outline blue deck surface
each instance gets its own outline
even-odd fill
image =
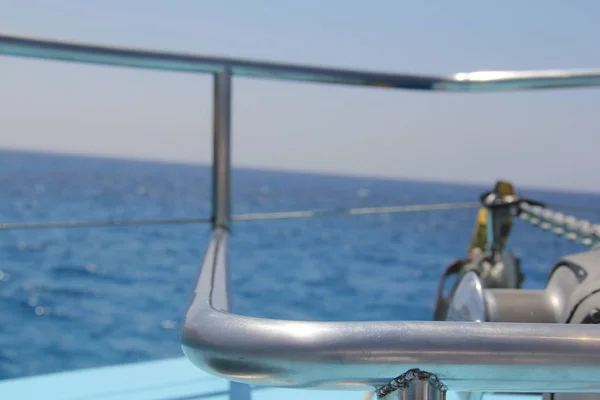
[[[202,372],[195,367],[185,358],[172,359],[59,373],[0,381],[0,398],[10,400],[26,400],[33,399],[56,400],[191,400],[197,399],[224,400],[229,399],[229,382]],[[304,400],[308,398],[312,400],[340,400],[345,399],[362,400],[365,393],[358,391],[322,391],[255,387],[252,391],[252,400],[280,400],[284,398],[288,400]],[[504,395],[487,394],[482,400],[539,400],[540,396]],[[450,392],[447,396],[448,400],[460,400],[455,393]]]

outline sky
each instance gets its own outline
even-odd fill
[[[123,46],[369,70],[446,75],[464,71],[600,67],[598,47],[600,4],[597,0],[505,0],[501,2],[466,0],[397,1],[317,0],[220,0],[104,0],[100,1],[0,0],[0,30],[5,33]],[[600,88],[483,94],[433,93],[235,78],[233,87],[233,165],[385,177],[485,183],[504,177],[522,185],[573,190],[600,191],[600,174],[596,173],[600,143],[598,132]],[[133,158],[206,163],[211,161],[212,83],[209,76],[80,65],[0,57],[1,94],[0,99],[0,148],[104,155]]]

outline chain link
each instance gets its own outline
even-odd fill
[[[547,231],[551,231],[560,236],[563,236],[574,241],[580,241],[583,245],[594,247],[600,243],[600,224],[593,224],[586,220],[580,219],[570,216],[536,205],[532,205],[522,201],[519,206],[520,212],[520,218]]]
[[[403,391],[410,387],[411,381],[418,380],[426,381],[438,390],[443,392],[447,391],[447,387],[439,379],[435,374],[415,368],[408,371],[394,379],[382,387],[376,390],[377,398],[380,399],[395,391]]]

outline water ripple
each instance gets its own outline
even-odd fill
[[[207,226],[186,225],[0,232],[0,378],[5,378],[181,355],[179,332],[181,318],[188,304],[209,235]],[[434,293],[440,273],[451,260],[464,256],[471,233],[475,210],[459,211],[240,223],[235,225],[231,245],[232,280],[237,311],[247,315],[291,319],[337,320],[430,320]],[[210,208],[210,170],[206,167],[6,152],[0,152],[0,179],[5,196],[0,196],[0,219],[5,222],[73,220],[120,218],[164,218],[208,215]],[[233,207],[236,213],[465,201],[473,201],[486,188],[407,181],[392,181],[235,169],[234,174]],[[511,242],[516,253],[523,257],[527,288],[541,288],[553,263],[562,255],[581,250],[578,246],[519,223]],[[549,201],[587,206],[598,204],[599,196],[530,191],[526,194]]]

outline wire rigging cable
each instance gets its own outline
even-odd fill
[[[330,210],[311,210],[240,214],[232,216],[232,221],[254,221],[311,218],[346,215],[396,214],[401,213],[466,209],[472,209],[482,207],[480,202],[458,202],[454,203],[423,204],[377,207],[349,208],[342,208]],[[48,229],[55,228],[81,228],[127,226],[196,224],[211,223],[211,217],[183,217],[181,218],[150,219],[115,220],[97,221],[74,221],[7,223],[0,223],[0,230]],[[550,207],[596,213],[600,214],[600,208],[566,205],[551,203],[545,203]]]
[[[232,216],[232,221],[252,221],[309,218],[325,217],[329,216],[348,215],[387,214],[430,211],[437,211],[476,208],[482,206],[477,202],[469,202],[467,203],[445,203],[376,207],[354,208],[342,208],[330,210],[314,210],[240,214]],[[186,224],[211,223],[211,217],[189,217],[185,218],[151,219],[127,220],[89,221],[40,222],[22,223],[0,223],[0,230],[37,229],[62,228],[78,228],[124,226],[151,225]]]

